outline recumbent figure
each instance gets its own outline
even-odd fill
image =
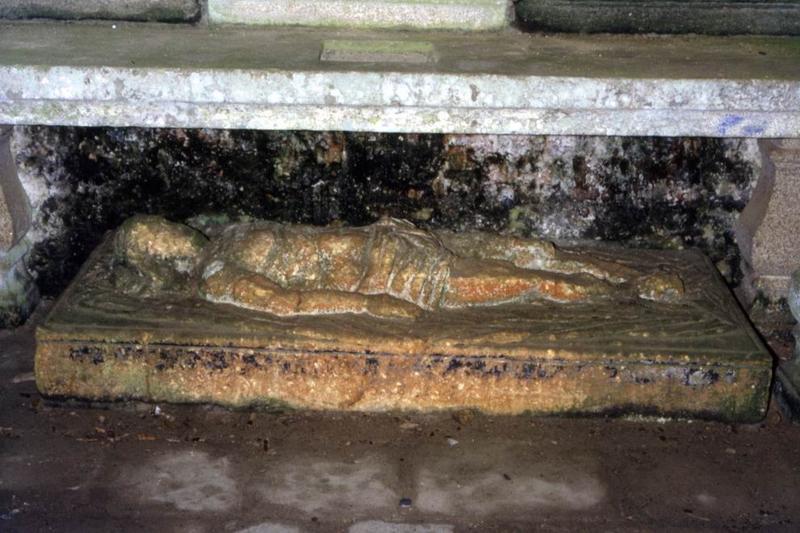
[[[208,237],[195,229],[154,216],[136,216],[126,221],[115,234],[115,284],[124,293],[148,296],[174,291],[198,295],[206,300],[279,315],[342,313],[365,313],[384,318],[415,318],[425,311],[546,300],[557,302],[587,302],[605,298],[640,298],[663,301],[675,301],[683,295],[683,283],[676,274],[664,272],[645,275],[623,265],[556,248],[551,242],[478,232],[458,233],[420,230],[407,221],[385,217],[373,224],[360,227],[318,227],[261,221],[228,224]]]

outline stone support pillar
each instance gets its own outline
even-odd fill
[[[31,225],[31,210],[28,198],[19,180],[13,155],[10,147],[11,127],[0,126],[0,328],[18,325],[26,318],[38,299],[38,293],[24,263],[30,245],[25,237]]]
[[[764,140],[760,143],[763,157],[762,174],[750,202],[742,213],[737,228],[737,239],[743,255],[743,267],[745,271],[745,295],[751,299],[760,293],[773,302],[787,297],[791,274],[800,267],[800,139],[779,141]]]

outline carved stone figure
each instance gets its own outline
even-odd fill
[[[679,299],[683,292],[682,280],[674,273],[641,276],[631,267],[556,248],[551,242],[477,232],[459,233],[420,230],[409,222],[385,217],[371,225],[360,227],[316,227],[263,221],[231,224],[216,230],[210,239],[195,229],[154,216],[135,216],[124,223],[115,236],[115,285],[128,294],[152,295],[168,291],[195,292],[207,300],[280,315],[336,313],[368,313],[380,317],[413,318],[426,310],[545,300],[561,302],[584,302],[608,298],[642,298],[665,301]]]
[[[156,217],[136,217],[125,222],[115,234],[101,244],[37,330],[36,381],[42,394],[102,400],[135,398],[155,402],[208,402],[237,407],[267,406],[364,411],[431,410],[475,408],[491,414],[629,412],[753,421],[765,416],[773,361],[708,258],[694,250],[634,250],[602,243],[564,244],[476,232],[424,231],[405,221],[385,218],[365,227],[313,227],[260,221],[229,224],[191,221],[200,231]]]

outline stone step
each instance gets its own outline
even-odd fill
[[[192,298],[132,298],[115,291],[109,272],[110,244],[98,249],[37,331],[36,380],[42,394],[102,401],[132,399],[156,402],[211,403],[234,407],[279,406],[283,408],[371,411],[429,411],[470,408],[496,414],[634,414],[714,418],[733,421],[756,421],[765,414],[771,377],[772,359],[708,260],[699,253],[611,250],[616,259],[677,268],[686,285],[685,301],[659,304],[650,301],[579,304],[520,304],[430,312],[415,320],[394,320],[354,314],[281,317]]]

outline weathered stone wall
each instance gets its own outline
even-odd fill
[[[57,296],[104,234],[134,213],[159,213],[180,221],[205,212],[315,224],[366,224],[384,213],[409,219],[422,226],[498,231],[560,239],[582,238],[621,241],[630,245],[668,248],[697,245],[710,255],[733,284],[739,277],[739,254],[732,228],[758,177],[760,158],[755,141],[708,139],[410,135],[397,134],[17,127],[13,141],[19,173],[34,208],[34,229],[28,237],[33,247],[28,263],[44,295]]]

